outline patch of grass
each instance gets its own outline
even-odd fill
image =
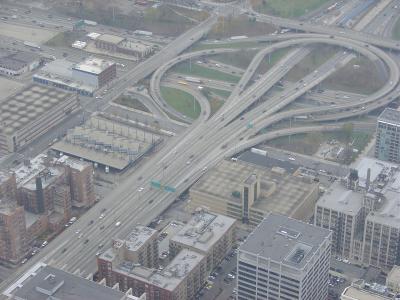
[[[396,23],[393,29],[392,35],[393,39],[400,40],[400,18],[399,18]]]
[[[378,67],[365,57],[361,56],[352,60],[345,66],[337,71],[321,83],[322,88],[337,90],[368,95],[373,93],[380,89],[385,83],[379,74]],[[355,69],[354,65],[359,66]]]
[[[209,17],[209,13],[205,11],[199,11],[195,10],[187,9],[183,7],[175,6],[172,7],[173,10],[198,21],[203,21]]]
[[[124,95],[121,96],[114,100],[115,103],[131,108],[139,110],[146,112],[150,112],[150,111],[142,102],[135,98]]]
[[[307,75],[311,73],[321,65],[331,58],[338,52],[338,48],[330,46],[322,45],[316,45],[312,51],[298,64],[290,70],[286,76],[286,79],[290,81],[299,81]]]
[[[197,65],[192,63],[191,66],[189,62],[183,62],[174,67],[172,71],[175,72],[192,76],[197,76],[217,80],[229,82],[236,83],[241,79],[239,77],[229,74],[212,69]]]
[[[214,94],[221,97],[225,98],[225,99],[229,97],[231,93],[231,91],[224,90],[212,88],[209,88],[210,91]]]
[[[213,55],[213,60],[215,60],[225,64],[231,65],[239,68],[246,69],[252,60],[257,51],[251,50],[242,49],[242,50],[232,53],[218,54],[214,56]]]
[[[318,8],[331,0],[251,0],[251,4],[255,10],[263,13],[270,14],[287,18],[295,18],[301,16]]]
[[[178,89],[162,86],[161,87],[161,92],[162,96],[167,103],[177,111],[183,114],[192,119],[196,119],[200,115],[201,109],[199,103],[195,100],[193,96],[186,92],[182,91]],[[193,103],[194,100],[194,105]]]
[[[210,116],[214,115],[215,113],[216,112],[223,106],[224,102],[222,100],[215,97],[214,97],[210,99],[209,98],[210,106]]]
[[[78,31],[64,31],[66,32],[61,32],[46,42],[45,45],[49,46],[50,47],[70,47],[74,41],[85,35]]]
[[[239,36],[243,35],[250,36],[255,36],[268,34],[273,32],[277,29],[274,25],[266,23],[256,22],[254,18],[245,16],[233,17],[226,17],[221,16],[211,30],[208,35],[208,39],[218,39],[227,38],[233,36]]]

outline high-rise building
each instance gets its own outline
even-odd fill
[[[377,123],[377,131],[375,151],[375,157],[382,160],[396,163],[400,163],[400,111],[388,108],[386,108],[381,114],[378,118]]]
[[[200,253],[206,257],[207,265],[207,271],[210,272],[219,264],[231,249],[236,239],[236,220],[232,218],[202,211],[195,214],[181,230],[170,239],[169,247],[170,255],[172,257],[179,253],[183,249],[188,249]]]
[[[238,300],[264,299],[269,300],[307,300],[326,299],[328,294],[328,283],[331,249],[331,231],[321,228],[293,219],[281,215],[271,214],[261,222],[240,247],[238,253],[237,278]]]
[[[26,229],[24,211],[23,207],[17,205],[15,201],[2,198],[0,201],[0,258],[1,260],[13,263],[17,263],[22,260],[22,259],[26,253],[27,248],[26,237]]]
[[[17,187],[15,174],[11,174],[4,172],[0,172],[0,199],[5,198],[15,201],[17,200]]]

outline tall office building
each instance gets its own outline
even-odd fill
[[[280,215],[269,214],[257,227],[240,247],[238,253],[238,279],[237,283],[238,295],[238,300],[264,299],[269,300],[305,300],[326,299],[328,294],[328,274],[330,266],[331,245],[331,231]]]
[[[400,163],[400,111],[392,109],[386,108],[381,114],[378,118],[377,123],[377,133],[375,151],[375,157],[385,161],[388,161],[396,163]]]

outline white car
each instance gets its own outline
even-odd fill
[[[118,222],[116,222],[115,226],[118,227],[122,224],[121,223],[119,220]]]
[[[287,158],[291,161],[295,161],[295,159],[296,158],[292,157]]]
[[[78,237],[78,239],[81,239],[83,236],[82,232]]]
[[[105,214],[103,212],[99,217],[99,219],[103,219],[105,216]]]
[[[142,192],[144,189],[144,187],[140,187],[138,190],[138,192]]]

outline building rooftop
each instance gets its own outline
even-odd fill
[[[191,188],[191,192],[205,193],[214,196],[226,199],[226,201],[234,202],[241,206],[241,198],[234,195],[241,193],[243,184],[252,174],[256,174],[260,179],[260,195],[253,205],[253,208],[258,209],[264,212],[273,212],[285,215],[291,215],[299,205],[301,205],[308,195],[319,186],[315,183],[307,182],[300,178],[286,173],[284,169],[280,168],[267,168],[249,163],[240,161],[235,162],[223,160],[216,167],[212,169],[204,176]]]
[[[153,236],[157,233],[157,231],[151,228],[139,225],[132,230],[124,240],[126,242],[126,246],[128,250],[133,251],[138,251],[140,247],[141,247]]]
[[[236,220],[227,216],[219,215],[202,211],[203,212],[196,213],[184,227],[169,240],[195,248],[201,251],[207,252],[221,237],[225,235],[228,230],[235,224]]]
[[[256,255],[263,258],[297,269],[303,269],[318,250],[322,243],[330,238],[331,234],[329,230],[321,228],[293,219],[283,216],[274,214],[270,214],[265,218],[247,238],[245,242],[239,247],[239,253],[244,252]]]
[[[179,285],[182,281],[204,258],[204,256],[196,252],[185,249],[182,249],[168,265],[160,272],[155,273],[150,277],[149,282],[164,289],[172,291]]]
[[[366,185],[367,175],[368,169],[370,169],[370,182],[375,182],[381,174],[389,174],[392,168],[398,168],[398,165],[389,162],[378,160],[379,159],[363,156],[359,162],[354,167],[358,172],[359,182],[359,186],[365,189]]]
[[[10,135],[27,126],[49,111],[57,107],[57,105],[66,100],[76,96],[53,89],[37,85],[31,85],[11,96],[2,103],[0,107],[0,120],[5,134]]]
[[[115,64],[114,62],[98,58],[91,57],[77,64],[73,67],[73,70],[76,70],[84,72],[98,75],[99,74],[109,67]]]
[[[72,156],[77,157],[116,169],[121,170],[128,166],[132,162],[139,158],[150,149],[155,144],[161,140],[160,136],[152,133],[146,132],[130,123],[122,121],[106,114],[99,114],[93,116],[84,124],[68,131],[66,138],[52,145],[52,149],[59,151]]]
[[[317,205],[337,211],[342,212],[349,215],[357,215],[361,209],[363,204],[363,194],[349,189],[342,184],[338,180],[329,187],[321,198],[317,201]]]
[[[150,49],[151,49],[152,45],[147,44],[142,42],[143,41],[135,40],[125,40],[121,42],[119,46],[122,48],[138,51],[136,52],[144,52]]]
[[[96,38],[96,40],[114,44],[117,45],[126,39],[124,38],[119,36],[107,34],[102,34]]]
[[[36,60],[37,61],[41,58],[37,55],[33,53],[20,51],[15,53],[9,54],[5,56],[0,57],[0,65],[1,67],[16,71],[30,64]]]
[[[96,283],[78,276],[70,274],[61,270],[39,263],[29,270],[15,283],[8,288],[3,294],[11,298],[30,300],[46,300],[50,299],[75,300],[79,299],[92,300],[119,300],[124,299],[125,293],[119,291]]]
[[[385,300],[394,299],[381,295],[380,295],[369,290],[362,289],[352,286],[346,287],[342,294],[342,298],[340,299],[353,300]]]
[[[385,108],[385,109],[380,115],[378,118],[378,122],[382,122],[387,123],[398,126],[400,126],[400,111],[393,109],[389,108]]]
[[[92,165],[90,163],[86,161],[85,161],[70,157],[66,155],[62,155],[62,156],[54,161],[57,163],[59,163],[68,166],[72,169],[79,170],[77,171],[82,171],[86,168]]]

